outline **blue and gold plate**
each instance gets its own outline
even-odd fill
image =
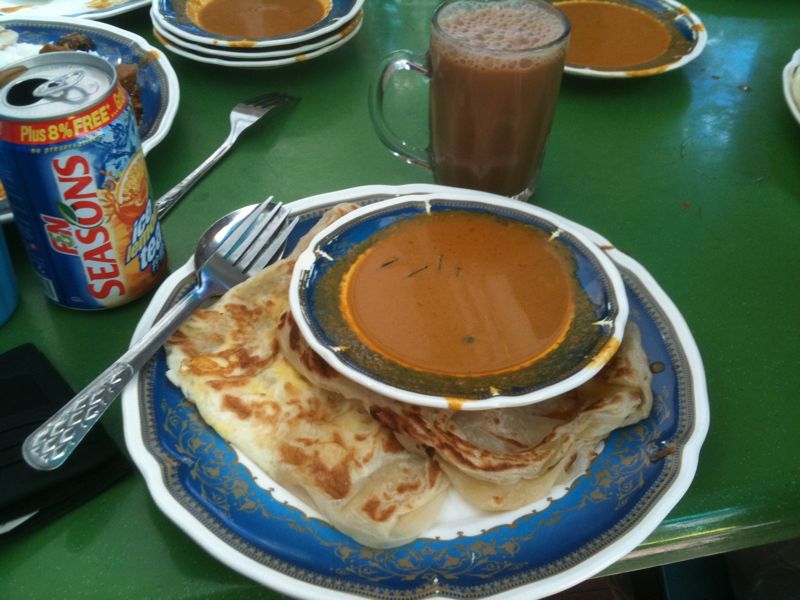
[[[613,260],[621,272],[630,308],[629,318],[639,326],[653,375],[654,406],[649,419],[612,433],[590,468],[565,489],[554,490],[546,500],[514,512],[490,514],[470,509],[455,493],[448,498],[435,527],[414,542],[398,548],[378,550],[362,546],[329,525],[313,509],[276,484],[206,425],[190,402],[167,380],[163,350],[122,393],[126,443],[158,507],[208,552],[233,569],[266,586],[297,598],[365,597],[386,599],[522,597],[530,600],[551,595],[591,577],[632,551],[657,527],[690,486],[709,421],[704,371],[696,345],[681,315],[650,275],[634,261],[597,234],[571,223]],[[322,195],[291,203],[288,209],[302,218],[291,244],[329,207],[344,201],[370,202],[409,194],[446,193],[454,189],[427,185],[369,186]],[[136,329],[136,338],[193,283],[191,260],[160,287]],[[492,195],[458,190],[460,194],[491,201]]]
[[[240,48],[262,48],[295,44],[317,38],[343,27],[356,17],[364,4],[364,0],[326,0],[329,7],[324,17],[313,25],[300,31],[273,37],[254,39],[224,36],[205,30],[192,21],[187,14],[188,2],[176,0],[154,0],[150,17],[162,28],[184,40],[223,47]]]

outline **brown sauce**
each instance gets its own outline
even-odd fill
[[[197,25],[210,32],[224,36],[258,39],[288,34],[308,28],[321,20],[329,10],[329,3],[324,0],[210,0],[201,5],[195,14],[189,10],[190,16]]]
[[[625,68],[647,63],[658,58],[668,50],[670,45],[670,35],[665,25],[656,18],[641,10],[625,5],[608,2],[589,0],[578,0],[556,3],[557,7],[565,14],[571,23],[572,29],[566,56],[567,65],[601,68]]]
[[[467,211],[447,211],[418,216],[391,226],[353,262],[344,278],[339,297],[344,318],[362,342],[376,352],[407,367],[440,374],[473,376],[502,372],[532,363],[559,345],[568,332],[575,313],[575,281],[570,258],[559,242],[552,242],[543,230],[511,220]]]

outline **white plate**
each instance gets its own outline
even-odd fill
[[[360,12],[365,0],[331,0],[331,8],[327,16],[314,25],[297,33],[263,39],[225,38],[201,29],[192,23],[181,12],[181,5],[173,0],[152,0],[152,17],[160,26],[178,37],[187,41],[237,48],[264,48],[310,41],[341,28],[356,17]]]
[[[162,45],[175,54],[197,62],[235,68],[274,68],[303,62],[326,54],[342,46],[354,37],[361,29],[362,21],[359,20],[355,28],[343,37],[332,43],[310,52],[302,52],[282,58],[266,59],[252,59],[244,57],[237,59],[212,56],[189,50],[172,43],[160,34],[155,21],[153,33]]]
[[[218,57],[225,59],[273,59],[296,56],[329,46],[346,37],[356,29],[360,27],[363,16],[363,11],[341,29],[329,35],[303,43],[280,46],[265,49],[235,48],[224,48],[217,46],[205,44],[199,44],[184,40],[166,30],[159,22],[151,10],[151,18],[154,32],[159,38],[172,45],[186,51],[199,56]]]
[[[53,17],[60,16],[81,17],[89,19],[102,19],[137,9],[149,5],[151,0],[0,0],[0,16],[7,16],[16,18],[25,17]]]
[[[147,128],[141,134],[143,151],[146,155],[166,136],[172,126],[179,104],[180,96],[178,80],[174,70],[164,53],[150,45],[144,38],[122,29],[100,22],[68,17],[50,18],[40,17],[0,19],[0,24],[19,33],[19,42],[41,44],[55,41],[64,34],[75,32],[87,34],[97,45],[96,53],[115,64],[133,60],[145,65],[140,72],[139,79],[145,112],[143,126]],[[13,217],[3,189],[0,185],[0,224],[11,222]],[[145,100],[151,97],[159,101],[151,103]]]
[[[622,272],[631,301],[631,317],[642,329],[643,343],[653,370],[654,409],[648,420],[614,433],[585,476],[579,478],[562,498],[510,513],[485,515],[451,498],[433,529],[414,543],[395,549],[377,550],[361,546],[326,524],[315,511],[281,488],[229,446],[199,418],[196,409],[166,380],[163,351],[156,356],[122,392],[124,429],[127,446],[157,506],[205,550],[237,572],[292,597],[343,599],[352,597],[409,600],[452,598],[539,599],[569,588],[607,568],[640,545],[678,503],[692,481],[709,424],[708,401],[703,366],[695,343],[682,315],[647,271],[601,236],[575,223],[570,223],[611,257]],[[324,210],[342,201],[370,202],[409,194],[446,193],[455,189],[429,185],[365,186],[303,199],[286,205],[302,220],[293,236],[300,236]],[[193,281],[191,259],[159,287],[133,335],[137,340]]]
[[[695,59],[703,52],[708,40],[708,35],[704,25],[698,16],[687,7],[675,0],[611,0],[611,2],[634,7],[639,5],[642,11],[655,15],[669,29],[673,43],[680,37],[690,41],[691,45],[688,51],[675,59],[666,54],[651,62],[624,70],[617,70],[565,65],[564,71],[568,74],[592,78],[626,78],[652,76],[671,71],[682,67]]]
[[[790,110],[796,120],[800,123],[800,48],[794,54],[791,60],[785,67],[783,71],[783,87],[784,95]]]

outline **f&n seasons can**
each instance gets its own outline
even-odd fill
[[[156,213],[149,196],[147,173],[131,102],[118,81],[115,68],[101,57],[81,52],[53,52],[17,62],[0,71],[0,177],[7,192],[16,225],[25,244],[27,253],[48,297],[66,307],[90,310],[108,308],[133,300],[153,287],[166,272],[166,251]]]

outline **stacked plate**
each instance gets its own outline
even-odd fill
[[[210,64],[239,68],[268,68],[288,65],[318,57],[344,45],[358,33],[362,24],[364,0],[319,0],[326,12],[320,20],[307,28],[287,34],[257,39],[222,35],[204,29],[187,15],[187,7],[202,3],[181,2],[177,0],[152,0],[151,15],[155,36],[169,50],[188,59]]]

